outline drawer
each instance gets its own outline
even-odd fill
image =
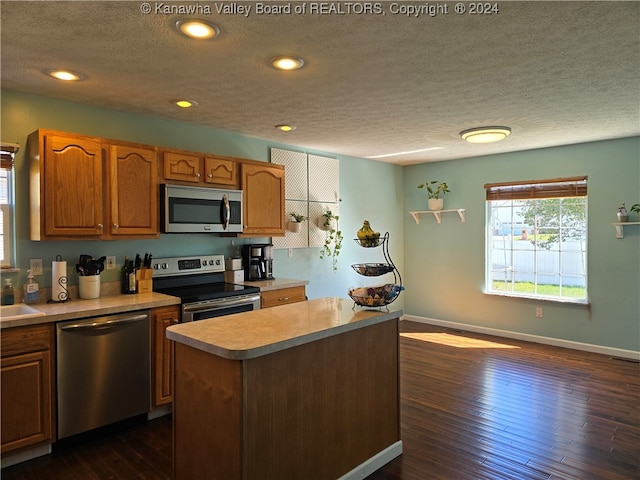
[[[265,308],[292,303],[304,301],[306,300],[305,286],[286,288],[261,292],[261,307]]]
[[[40,351],[50,349],[53,342],[53,325],[37,325],[39,326],[8,328],[10,329],[3,329],[0,333],[1,340],[0,345],[2,357],[18,354]]]

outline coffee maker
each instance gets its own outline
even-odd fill
[[[243,260],[245,271],[245,280],[255,281],[264,280],[273,280],[273,244],[249,244],[243,246]]]

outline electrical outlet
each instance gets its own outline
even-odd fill
[[[32,275],[43,275],[43,261],[40,257],[40,259],[30,259],[30,268]]]
[[[111,270],[116,269],[116,257],[114,256],[107,256],[106,259],[106,268],[107,270]]]
[[[541,307],[537,307],[535,313],[536,317],[539,318],[543,318],[543,308]]]

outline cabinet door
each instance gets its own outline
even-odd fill
[[[237,188],[238,184],[236,163],[234,160],[216,157],[205,156],[204,161],[204,182],[212,184],[218,184]]]
[[[109,178],[109,216],[108,233],[112,235],[155,235],[159,234],[158,217],[158,207],[157,157],[156,150],[149,148],[142,148],[120,145],[110,145],[108,166]]]
[[[242,163],[241,167],[242,175],[242,185],[244,201],[243,208],[244,226],[243,235],[266,236],[285,236],[284,191],[285,183],[284,174],[284,167],[265,164]]]
[[[197,155],[191,155],[187,153],[168,152],[164,152],[163,159],[163,178],[166,180],[174,180],[193,183],[200,183],[202,178],[202,164],[201,157]]]
[[[104,228],[103,205],[103,156],[100,142],[89,138],[78,138],[52,135],[45,137],[44,162],[44,219],[46,235],[62,237],[67,236],[100,236]]]
[[[153,357],[152,366],[153,370],[152,375],[152,400],[154,408],[155,407],[172,402],[173,353],[173,346],[171,341],[166,338],[166,328],[179,322],[179,306],[172,306],[153,309],[151,313],[153,337],[153,343],[152,347]]]

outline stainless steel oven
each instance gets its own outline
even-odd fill
[[[181,297],[181,322],[198,321],[236,313],[251,311],[260,308],[260,295],[259,288],[237,284],[224,283],[224,255],[205,255],[201,256],[154,259],[152,266],[154,270],[153,279],[154,291],[174,296]]]

